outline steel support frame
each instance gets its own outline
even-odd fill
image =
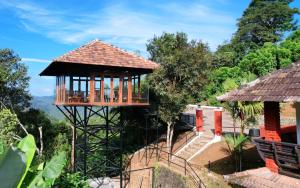
[[[106,106],[99,107],[85,106],[56,106],[70,122],[74,129],[75,148],[74,165],[74,172],[81,172],[85,177],[93,179],[104,177],[116,177],[120,178],[120,187],[123,187],[123,134],[124,130],[122,112],[122,107],[114,108]],[[91,118],[95,116],[100,123],[91,123]]]

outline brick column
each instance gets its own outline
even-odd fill
[[[217,136],[221,136],[222,134],[222,108],[217,108],[219,109],[215,109],[214,112],[214,118],[215,134]]]
[[[201,132],[205,131],[203,129],[203,110],[200,108],[196,108],[196,128],[197,132]]]
[[[264,102],[264,114],[265,134],[265,140],[272,141],[280,142],[281,141],[280,132],[280,107],[278,102]],[[265,161],[266,163],[266,167],[268,167],[271,171],[279,173],[278,172],[278,167],[273,159],[269,159],[267,157]]]

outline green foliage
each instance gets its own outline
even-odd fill
[[[60,188],[89,188],[89,184],[88,183],[83,176],[79,173],[67,173],[63,175],[63,178],[59,179],[58,178],[54,185]]]
[[[17,116],[8,109],[0,109],[0,137],[4,145],[8,146],[9,144],[14,142],[14,138],[12,138],[18,134],[18,126],[17,128],[18,123]]]
[[[173,34],[165,33],[161,36],[152,38],[147,45],[147,49],[150,54],[150,59],[160,64],[160,66],[150,77],[150,85],[156,94],[160,99],[160,107],[159,105],[160,117],[166,122],[173,122],[178,119],[178,115],[185,107],[188,102],[195,102],[199,100],[201,91],[206,82],[207,70],[211,63],[211,54],[206,44],[199,42],[193,40],[189,42],[186,34],[182,33]]]
[[[175,123],[179,118],[180,114],[185,108],[188,103],[200,101],[201,91],[207,81],[208,68],[211,64],[211,54],[206,44],[193,40],[189,42],[186,33],[179,33],[173,34],[165,33],[161,36],[152,38],[147,45],[147,49],[150,54],[150,59],[160,64],[160,67],[154,71],[154,73],[149,76],[149,81],[151,89],[153,90],[158,100],[158,112],[161,119],[163,121],[167,124],[167,146],[170,151],[171,149],[173,133]]]
[[[17,146],[22,152],[24,152],[26,159],[26,167],[25,172],[24,172],[22,177],[18,185],[18,188],[21,187],[22,183],[24,180],[32,162],[35,154],[36,147],[34,137],[32,135],[28,135],[20,141]]]
[[[31,163],[33,159],[36,147],[35,148],[35,143],[34,138],[30,135],[27,136],[21,140],[16,147],[11,147],[3,153],[2,152],[0,163],[0,177],[1,187],[8,187],[6,188],[13,187],[21,187],[23,181],[29,169]]]
[[[20,59],[12,50],[8,49],[0,49],[0,102],[4,103],[6,106],[11,107],[18,112],[25,109],[25,108],[29,107],[29,102],[31,98],[29,94],[27,89],[29,84],[29,78],[27,75],[27,67],[23,64],[19,63]]]
[[[267,42],[275,43],[281,40],[285,32],[294,30],[297,28],[297,24],[294,19],[294,15],[299,13],[299,9],[289,7],[290,3],[294,0],[252,0],[248,8],[244,12],[242,16],[238,21],[238,29],[234,36],[232,40],[232,44],[238,56],[237,59],[240,60],[250,51],[261,47]]]
[[[215,67],[219,67],[226,66],[231,67],[235,66],[242,60],[244,56],[253,51],[262,47],[265,43],[269,42],[274,44],[280,41],[286,32],[292,31],[297,29],[297,23],[294,19],[295,15],[299,14],[299,10],[296,8],[292,8],[289,6],[294,0],[252,0],[248,7],[244,12],[242,16],[238,21],[237,25],[238,29],[230,41],[223,44],[219,46],[214,56],[214,63]]]
[[[242,134],[237,135],[239,136],[234,136],[230,134],[226,135],[225,136],[225,140],[228,146],[228,151],[232,154],[236,153],[234,152],[239,152],[244,148],[245,144],[249,141],[249,137]]]
[[[236,59],[237,55],[231,43],[226,42],[223,44],[218,46],[217,51],[214,53],[213,58],[213,67],[217,68],[220,67],[225,67],[223,66],[231,67],[235,65],[236,63]]]
[[[1,187],[7,188],[16,187],[27,187],[31,188],[36,187],[51,187],[57,177],[59,177],[66,163],[66,152],[61,152],[55,156],[46,164],[45,169],[44,167],[39,168],[31,166],[34,156],[36,149],[34,138],[32,135],[28,135],[20,141],[16,147],[13,146],[3,152],[0,156],[0,177]],[[36,172],[32,172],[32,171],[40,170],[37,176],[35,176]]]
[[[37,146],[40,147],[40,138],[39,127],[42,127],[43,136],[44,150],[42,156],[37,156],[40,158],[36,162],[38,163],[44,160],[50,159],[53,155],[59,151],[63,151],[70,152],[69,140],[71,140],[71,131],[69,126],[63,121],[52,121],[46,113],[40,110],[30,108],[26,111],[20,113],[20,120],[24,125],[28,132],[33,135],[37,143]]]
[[[46,187],[50,187],[54,184],[55,180],[59,177],[62,172],[67,160],[66,159],[66,152],[62,152],[64,151],[60,152],[56,155],[48,162],[46,164],[43,170],[40,171],[36,177],[35,175],[35,177],[29,185],[28,187],[31,188]]]
[[[249,53],[242,60],[239,64],[239,66],[242,70],[251,72],[259,76],[262,76],[274,70],[285,67],[291,63],[292,63],[292,54],[290,50],[276,45],[271,43],[266,43],[262,48]]]
[[[300,60],[300,30],[297,30],[289,36],[288,37],[287,39],[280,44],[280,47],[287,49],[291,52],[291,58],[292,62],[296,62],[296,61]]]

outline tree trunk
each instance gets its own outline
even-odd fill
[[[39,155],[42,155],[43,153],[43,146],[44,148],[43,143],[43,137],[42,130],[42,126],[41,126],[37,129],[39,130],[39,134],[40,138],[39,137],[40,141],[40,144]]]
[[[73,171],[74,173],[75,171],[75,138],[76,134],[75,131],[75,127],[73,126],[71,126],[72,132],[72,144],[71,159],[71,168]]]
[[[172,147],[172,141],[173,137],[174,127],[173,123],[169,122],[167,122],[167,149],[169,153],[171,153]]]

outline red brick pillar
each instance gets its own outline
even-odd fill
[[[203,132],[203,110],[200,108],[196,108],[196,128],[197,132]]]
[[[280,107],[278,102],[264,102],[264,114],[265,134],[265,140],[272,141],[280,142],[281,141],[280,132]],[[270,159],[266,158],[265,162],[267,167],[272,171],[278,173],[278,167],[273,159]]]
[[[215,135],[217,136],[221,136],[222,134],[222,108],[217,108],[219,109],[215,109],[214,112],[214,119],[215,131]]]

